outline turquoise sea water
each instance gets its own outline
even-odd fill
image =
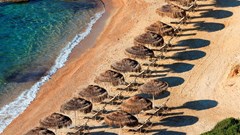
[[[17,4],[9,3],[0,3],[0,108],[12,101],[20,95],[24,90],[29,89],[44,76],[50,73],[51,67],[57,64],[62,64],[61,59],[56,62],[56,60],[61,53],[69,52],[70,50],[62,52],[64,47],[65,47],[72,42],[79,42],[81,37],[76,38],[76,35],[89,30],[89,24],[97,13],[103,10],[103,4],[98,0],[30,0],[30,2]],[[2,123],[1,117],[5,119],[3,112],[5,112],[0,110],[0,120]],[[72,50],[72,47],[68,48]],[[84,35],[77,35],[82,36]]]

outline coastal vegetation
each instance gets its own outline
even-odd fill
[[[239,135],[240,133],[240,120],[238,119],[232,118],[228,118],[226,119],[225,119],[217,124],[212,130],[202,134],[203,135]]]

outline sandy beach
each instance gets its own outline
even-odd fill
[[[172,40],[173,47],[165,54],[166,59],[158,61],[159,67],[152,67],[149,69],[155,71],[152,78],[139,79],[138,81],[143,82],[156,78],[161,78],[169,83],[169,91],[157,99],[156,104],[161,104],[169,97],[168,106],[173,109],[163,118],[154,117],[153,121],[157,124],[151,128],[147,134],[185,134],[194,135],[202,133],[212,129],[217,122],[228,117],[239,117],[240,78],[238,72],[232,76],[230,74],[232,69],[235,65],[240,64],[240,46],[239,37],[240,33],[239,20],[240,14],[239,10],[240,2],[235,0],[211,0],[209,1],[198,1],[199,6],[194,13],[188,13],[192,17],[187,25],[180,25],[183,30],[182,35]],[[39,125],[39,120],[44,118],[54,112],[59,112],[60,106],[65,102],[70,99],[81,89],[91,84],[95,84],[94,80],[96,76],[108,69],[110,69],[110,65],[115,62],[127,57],[124,53],[125,49],[133,45],[133,39],[140,34],[144,33],[144,28],[155,22],[160,20],[170,24],[173,20],[165,17],[161,17],[154,12],[165,2],[164,1],[148,0],[103,0],[106,7],[106,12],[100,20],[94,25],[93,30],[89,36],[74,49],[66,65],[54,74],[50,80],[40,90],[37,97],[25,111],[18,117],[4,130],[3,135],[21,135],[25,133],[29,130]],[[118,133],[119,129],[105,127],[95,121],[89,123],[97,127],[89,131],[97,134]],[[117,93],[114,87],[108,86],[102,86],[108,90],[111,96]],[[124,93],[126,95],[134,95],[138,92]],[[145,60],[138,60],[142,64],[148,62]],[[129,82],[132,78],[127,77],[125,81]],[[106,109],[114,110],[115,108],[110,107]],[[133,133],[124,133],[128,135]]]

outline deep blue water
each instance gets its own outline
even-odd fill
[[[28,3],[14,4],[10,3],[0,4],[0,96],[8,96],[15,91],[18,93],[24,89],[29,88],[34,83],[47,73],[51,66],[53,66],[55,60],[60,53],[61,49],[70,41],[72,40],[74,36],[82,31],[90,21],[90,19],[101,7],[99,1],[93,0],[32,0]],[[5,103],[4,98],[0,98],[0,105]]]
[[[100,0],[31,0],[27,3],[20,3],[16,4],[12,3],[0,3],[0,124],[0,134],[4,128],[11,123],[11,121],[24,111],[27,107],[34,99],[39,89],[45,82],[51,78],[51,75],[64,65],[72,49],[90,32],[93,25],[101,16],[104,11],[104,7]]]

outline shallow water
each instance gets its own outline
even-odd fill
[[[104,7],[100,1],[96,0],[32,0],[28,3],[16,4],[0,4],[0,81],[0,119],[1,123],[7,123],[5,125],[9,124],[9,120],[6,115],[13,109],[20,103],[25,107],[32,101],[37,91],[37,88],[41,86],[44,82],[48,80],[51,75],[56,72],[57,69],[62,67],[73,47],[88,34],[94,22],[100,17]],[[23,111],[21,109],[8,117],[16,116]],[[5,126],[0,126],[1,131]],[[9,103],[15,100],[15,103]],[[26,103],[23,102],[25,98]]]

